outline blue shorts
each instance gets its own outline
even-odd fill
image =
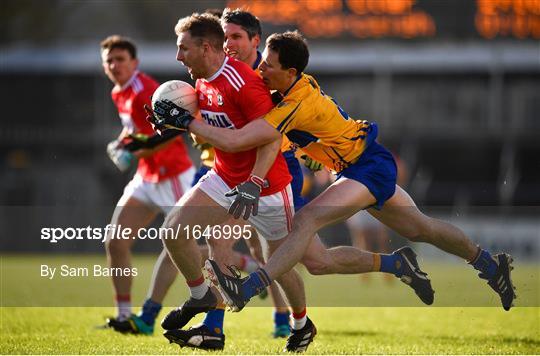
[[[211,169],[210,167],[203,165],[201,165],[199,169],[195,174],[193,180],[191,184],[192,187],[196,185],[200,179],[201,178]]]
[[[301,195],[303,184],[303,175],[302,170],[300,164],[298,160],[295,156],[293,151],[287,151],[282,153],[285,159],[290,173],[292,177],[291,187],[292,189],[295,212],[303,207],[306,203],[305,199]]]
[[[381,145],[374,141],[367,148],[362,154],[357,162],[346,168],[338,174],[338,179],[343,177],[355,180],[366,186],[376,199],[377,201],[373,207],[380,210],[384,203],[394,195],[395,191],[397,175],[397,167],[392,154]]]

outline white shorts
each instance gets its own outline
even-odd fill
[[[120,202],[127,201],[127,199],[132,197],[146,204],[157,207],[166,214],[174,207],[176,203],[182,196],[186,192],[191,188],[191,184],[195,173],[195,167],[190,168],[176,176],[156,183],[145,181],[140,175],[136,174],[130,182],[126,186],[124,190],[123,195],[120,199]]]
[[[281,239],[286,236],[292,230],[292,221],[294,213],[294,206],[292,192],[290,184],[281,191],[271,195],[261,197],[259,201],[258,212],[258,216],[252,216],[247,220],[251,225],[255,227],[260,235],[267,240],[273,241]],[[194,189],[199,188],[223,208],[228,209],[236,197],[226,197],[225,193],[231,189],[213,169],[204,175],[194,187]]]

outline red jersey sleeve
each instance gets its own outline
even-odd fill
[[[132,103],[132,111],[131,115],[134,122],[139,132],[148,135],[152,135],[155,133],[152,128],[150,123],[146,119],[147,114],[144,108],[144,104],[151,106],[151,102],[150,97],[154,91],[148,90],[144,90],[136,95]]]

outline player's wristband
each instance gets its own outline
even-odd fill
[[[261,192],[263,188],[267,188],[269,187],[269,183],[268,180],[261,178],[255,175],[251,174],[247,181],[249,181],[257,185],[260,188]]]

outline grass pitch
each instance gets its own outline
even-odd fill
[[[373,276],[366,280],[357,276],[329,277],[312,277],[304,273],[309,304],[308,312],[318,329],[318,334],[307,354],[540,354],[540,312],[538,296],[538,266],[517,265],[513,279],[518,288],[518,306],[509,312],[504,312],[490,290],[476,278],[474,273],[461,265],[425,263],[436,291],[436,301],[433,307],[422,307],[410,289],[396,281],[390,284],[386,279]],[[112,314],[110,281],[105,278],[77,278],[48,280],[39,276],[39,264],[104,264],[103,256],[3,256],[1,289],[2,303],[0,322],[0,354],[181,354],[204,353],[170,344],[161,335],[162,329],[158,326],[153,336],[122,335],[100,327],[106,316]],[[222,354],[280,354],[285,343],[284,339],[273,340],[270,336],[272,329],[272,311],[267,301],[256,300],[240,313],[227,313],[225,322],[226,346]],[[136,256],[135,265],[140,267],[141,274],[135,280],[133,300],[136,307],[143,300],[151,271],[153,256]],[[163,315],[185,298],[185,287],[180,283],[175,286],[166,300]]]

